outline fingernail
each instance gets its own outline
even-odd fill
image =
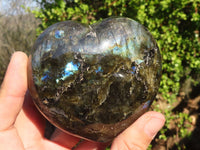
[[[149,137],[153,139],[156,135],[158,131],[162,128],[165,122],[165,119],[163,115],[159,115],[158,117],[153,117],[152,115],[152,117],[147,123],[144,128],[144,132],[148,135],[149,135]]]

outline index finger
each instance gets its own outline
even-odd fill
[[[15,52],[12,57],[7,69],[4,80],[1,87],[0,92],[0,131],[5,130],[11,127],[14,123],[19,112],[22,107],[24,99],[25,94],[27,89],[27,63],[28,59],[25,53],[21,52]]]

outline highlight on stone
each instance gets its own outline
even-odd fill
[[[161,76],[161,56],[156,42],[148,30],[143,26],[137,22],[131,19],[123,17],[111,17],[89,26],[72,21],[59,22],[49,27],[38,37],[33,48],[29,61],[29,69],[28,74],[29,90],[35,104],[41,113],[53,124],[65,132],[75,135],[84,139],[101,142],[107,142],[112,141],[115,137],[129,126],[139,117],[148,110],[156,95],[158,90]]]

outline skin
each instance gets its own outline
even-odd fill
[[[0,150],[6,149],[7,150],[25,150],[46,150],[44,149],[53,150],[68,150],[75,146],[79,142],[80,138],[78,138],[63,132],[58,129],[56,129],[49,140],[44,137],[45,119],[37,110],[32,102],[31,98],[27,90],[27,64],[28,58],[25,53],[21,52],[15,52],[12,57],[10,62],[8,66],[6,74],[0,90]],[[159,130],[161,129],[164,124],[165,120],[164,116],[160,113],[151,111],[144,114],[135,122],[128,128],[114,139],[111,146],[111,150],[142,150],[146,149]],[[75,150],[102,150],[106,148],[110,143],[100,143],[88,141],[84,141],[78,145]]]

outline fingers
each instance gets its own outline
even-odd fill
[[[44,147],[49,150],[71,150],[80,140],[80,138],[75,137],[66,133],[65,133],[58,129],[56,129],[51,137],[51,138],[49,141],[48,139],[44,140]]]
[[[14,123],[19,112],[22,106],[24,100],[24,96],[26,92],[27,88],[27,62],[28,58],[27,58],[26,54],[25,54],[21,52],[18,52],[14,53],[9,64],[5,77],[0,90],[0,131],[9,129]]]
[[[40,114],[34,105],[29,93],[27,92],[23,106],[23,108],[20,112],[16,120],[15,125],[15,126],[22,141],[25,148],[33,147],[34,145],[38,145],[39,141],[40,143],[43,138],[45,127],[45,121],[44,117]]]
[[[149,147],[148,146],[157,133],[162,127],[164,125],[165,119],[163,115],[157,112],[147,112],[142,116],[133,124],[118,136],[113,142],[112,147],[111,145],[111,150],[145,150]]]
[[[51,141],[52,141],[58,144],[68,148],[70,149],[76,145],[80,140],[80,138],[75,137],[66,133],[65,133],[58,129],[56,129],[51,137]]]
[[[15,52],[17,53],[14,53],[9,64],[3,83],[0,90],[0,139],[1,143],[0,145],[0,149],[8,149],[6,150],[15,149],[22,149],[23,145],[18,135],[16,128],[12,127],[20,110],[22,106],[24,100],[24,96],[27,89],[26,73],[27,63],[27,57],[24,53],[20,52]]]
[[[87,141],[86,140],[82,142],[74,149],[77,150],[105,150],[105,148],[110,144],[108,143],[102,143]]]
[[[75,150],[104,150],[109,143],[108,144],[106,143],[101,143],[89,141],[83,140],[82,142],[80,138],[72,136],[72,135],[65,133],[62,131],[58,129],[56,129],[51,138],[52,141],[67,148],[71,149],[73,148]]]
[[[71,149],[73,148],[75,150],[104,150],[108,144],[106,143],[102,143],[87,141],[85,140],[81,141],[81,139],[77,137],[75,137],[69,134],[65,133],[58,129],[56,129],[51,138],[51,142],[52,141],[56,144],[62,146],[66,148]]]

